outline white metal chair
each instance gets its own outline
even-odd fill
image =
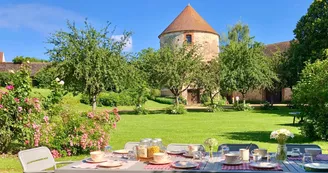
[[[140,144],[138,143],[140,142],[127,142],[124,147],[125,150],[133,150],[133,147]]]
[[[201,151],[205,151],[205,147],[203,145],[199,144],[186,144],[176,143],[172,143],[167,146],[167,150],[171,151],[174,150],[184,150],[188,151],[188,147],[189,145],[198,146],[198,150]]]
[[[218,150],[219,151],[221,151],[223,146],[225,146],[229,147],[229,151],[239,151],[240,149],[244,149],[250,146],[249,151],[250,152],[255,149],[258,149],[259,148],[258,145],[257,145],[253,143],[252,143],[251,147],[250,144],[223,144],[219,145]]]
[[[73,163],[72,161],[68,161],[56,162],[55,161],[50,151],[47,147],[37,147],[39,148],[34,148],[26,150],[23,150],[18,153],[18,156],[21,164],[23,168],[23,172],[25,173],[29,173],[54,172],[53,170],[45,171],[47,169],[52,168],[57,169],[56,164],[66,164]]]

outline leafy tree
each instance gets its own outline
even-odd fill
[[[277,78],[273,78],[273,84],[265,88],[272,92],[277,92],[286,87],[287,83],[286,72],[287,74],[288,69],[286,69],[286,67],[287,57],[285,52],[282,52],[278,49],[277,51],[273,52],[273,54],[267,58],[270,64],[270,66],[272,70],[277,76]],[[270,102],[272,107],[273,105],[273,95],[271,95],[271,100]]]
[[[220,64],[218,59],[214,59],[207,63],[203,63],[201,68],[201,72],[199,73],[198,82],[199,87],[203,88],[204,89],[204,93],[208,93],[209,97],[210,97],[211,105],[214,105],[214,99],[220,92]]]
[[[93,111],[95,110],[97,97],[103,91],[108,88],[112,88],[119,89],[122,84],[122,79],[125,75],[126,59],[122,54],[123,49],[127,42],[130,35],[130,32],[124,32],[121,40],[115,40],[112,36],[115,30],[110,31],[109,27],[111,23],[109,23],[102,29],[98,30],[85,20],[84,24],[84,28],[80,29],[76,27],[74,23],[67,22],[69,32],[62,31],[58,31],[49,38],[48,42],[54,46],[46,52],[57,66],[60,78],[65,81],[65,86],[69,91],[73,91],[74,94],[83,93],[89,96],[92,100]]]
[[[249,30],[248,26],[243,24],[239,22],[229,30],[227,39],[221,48],[222,53],[220,54],[221,64],[224,76],[222,83],[225,83],[225,90],[238,91],[242,94],[243,98],[243,102],[245,105],[245,95],[249,90],[258,88],[262,88],[271,86],[273,82],[272,80],[277,78],[275,74],[270,67],[267,59],[264,54],[264,48],[263,44],[254,41],[254,38],[249,36]]]
[[[21,56],[16,56],[13,60],[12,59],[13,63],[17,64],[21,64],[21,63],[29,61],[30,62],[48,62],[48,60],[40,59],[32,57],[25,56],[27,57]]]
[[[309,7],[307,12],[298,22],[296,27],[294,31],[295,39],[292,43],[289,52],[288,66],[289,72],[289,80],[288,82],[289,86],[294,86],[299,79],[300,74],[305,65],[305,61],[306,62],[314,63],[317,59],[322,60],[326,58],[325,53],[328,48],[328,34],[327,30],[328,26],[328,0],[315,0]]]
[[[138,58],[139,64],[139,68],[143,69],[147,74],[147,78],[151,84],[157,88],[168,88],[172,92],[175,97],[175,106],[179,108],[179,96],[192,85],[195,84],[197,76],[201,66],[201,56],[197,53],[198,47],[195,45],[186,45],[178,46],[168,45],[156,51],[152,49],[147,49],[142,51]]]
[[[50,65],[43,68],[35,74],[34,79],[36,81],[36,85],[39,87],[44,88],[49,88],[52,84],[55,79],[58,75],[58,69],[54,66],[53,66]]]

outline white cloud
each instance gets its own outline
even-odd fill
[[[131,51],[132,51],[132,46],[133,48],[132,43],[132,37],[130,37],[126,40],[126,44],[123,50],[124,51],[128,52]],[[112,39],[116,41],[120,41],[123,37],[123,35],[114,35],[113,34]]]
[[[73,20],[77,22],[80,22],[84,20],[84,18],[78,14],[72,11],[67,10],[59,7],[43,5],[39,4],[20,4],[16,5],[0,6],[0,28],[18,29],[25,28],[34,30],[41,33],[46,34],[53,32],[59,29],[65,28],[67,20]]]

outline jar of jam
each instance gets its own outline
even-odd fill
[[[137,154],[139,158],[147,158],[148,156],[147,150],[149,146],[149,142],[147,140],[143,139],[142,139],[137,147],[137,153],[139,154]]]
[[[148,158],[152,158],[154,153],[158,153],[160,152],[160,148],[158,140],[153,140],[152,139],[151,144],[147,149]]]

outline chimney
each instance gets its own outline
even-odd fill
[[[2,52],[0,52],[0,63],[5,62],[6,62],[5,59],[4,53]]]

